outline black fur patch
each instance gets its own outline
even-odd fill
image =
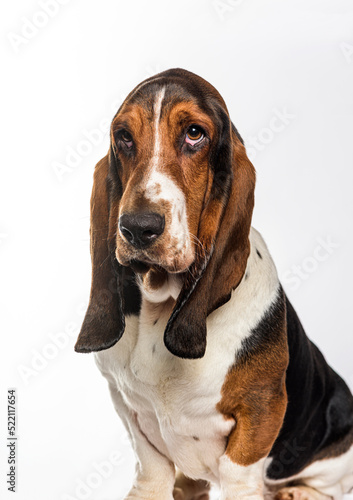
[[[121,272],[122,276],[121,277],[122,281],[123,293],[124,301],[123,308],[125,315],[138,315],[140,311],[142,298],[140,290],[136,282],[136,278],[135,274],[131,269],[127,267],[123,267]]]
[[[254,328],[249,336],[242,341],[241,348],[237,355],[237,360],[245,361],[248,357],[252,356],[255,351],[260,352],[263,346],[267,348],[271,344],[276,344],[281,336],[283,336],[284,321],[285,315],[285,296],[282,287],[280,287],[278,293],[277,299],[266,312],[258,325]]]
[[[266,474],[271,479],[282,479],[297,474],[316,459],[315,457],[335,456],[348,450],[353,440],[353,397],[344,381],[337,375],[327,363],[319,350],[307,337],[297,315],[290,302],[286,298],[288,343],[289,347],[290,361],[287,371],[286,382],[288,398],[288,406],[283,425],[279,435],[270,453],[272,460]]]

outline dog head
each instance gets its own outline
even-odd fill
[[[90,303],[75,349],[80,352],[96,351],[110,347],[118,341],[124,330],[124,315],[139,312],[140,294],[134,279],[136,272],[158,287],[167,273],[177,274],[182,286],[164,334],[165,345],[175,355],[187,358],[203,357],[206,346],[206,316],[228,300],[231,292],[242,279],[250,249],[249,234],[254,198],[255,172],[247,157],[242,140],[230,119],[226,105],[217,90],[197,75],[180,69],[174,69],[159,74],[142,82],[128,96],[114,117],[111,128],[111,145],[109,153],[96,167],[91,203],[91,250],[93,271]]]

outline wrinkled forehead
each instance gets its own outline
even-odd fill
[[[217,122],[219,118],[218,110],[221,108],[228,116],[227,109],[223,99],[215,88],[203,79],[195,75],[189,74],[193,76],[158,76],[147,80],[138,85],[127,97],[114,118],[113,123],[126,114],[131,112],[135,114],[136,119],[154,120],[157,104],[160,111],[160,119],[167,115],[175,108],[182,109],[182,104],[187,103],[190,111],[201,113],[205,116],[209,117],[213,122]]]

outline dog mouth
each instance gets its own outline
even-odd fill
[[[170,274],[179,274],[187,271],[192,262],[191,260],[177,254],[162,258],[158,256],[151,256],[141,252],[135,253],[134,254],[122,252],[117,248],[115,254],[118,261],[121,265],[131,267],[133,271],[139,274],[145,274],[151,270],[158,271],[164,271]]]
[[[166,272],[170,274],[180,274],[186,272],[189,266],[181,266],[174,264],[170,264],[172,265],[158,263],[153,261],[132,259],[128,262],[128,266],[132,268],[136,273],[141,274],[145,274],[151,270],[159,272]]]
[[[150,269],[158,270],[162,270],[170,274],[177,274],[184,273],[188,269],[195,259],[195,253],[192,245],[187,245],[186,238],[173,238],[167,242],[161,242],[157,241],[147,248],[134,248],[133,245],[127,243],[122,238],[118,238],[116,243],[115,256],[121,265],[131,267],[136,273],[143,274],[147,273]]]
[[[139,260],[134,259],[130,261],[129,262],[129,268],[130,266],[133,270],[134,271],[139,274],[145,274],[151,269],[152,265],[152,264]]]

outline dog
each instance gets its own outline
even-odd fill
[[[250,226],[254,202],[255,170],[247,156],[243,141],[230,119],[226,104],[216,89],[199,76],[182,69],[171,69],[143,81],[126,98],[112,121],[109,153],[96,165],[91,203],[91,231],[92,282],[89,306],[75,347],[77,352],[94,352],[97,365],[108,382],[113,403],[130,436],[137,459],[136,479],[126,499],[181,500],[207,500],[211,483],[219,484],[221,500],[274,498],[278,500],[339,499],[353,488],[353,397],[344,381],[331,369],[318,349],[308,338],[279,281],[274,264],[262,236]]]

